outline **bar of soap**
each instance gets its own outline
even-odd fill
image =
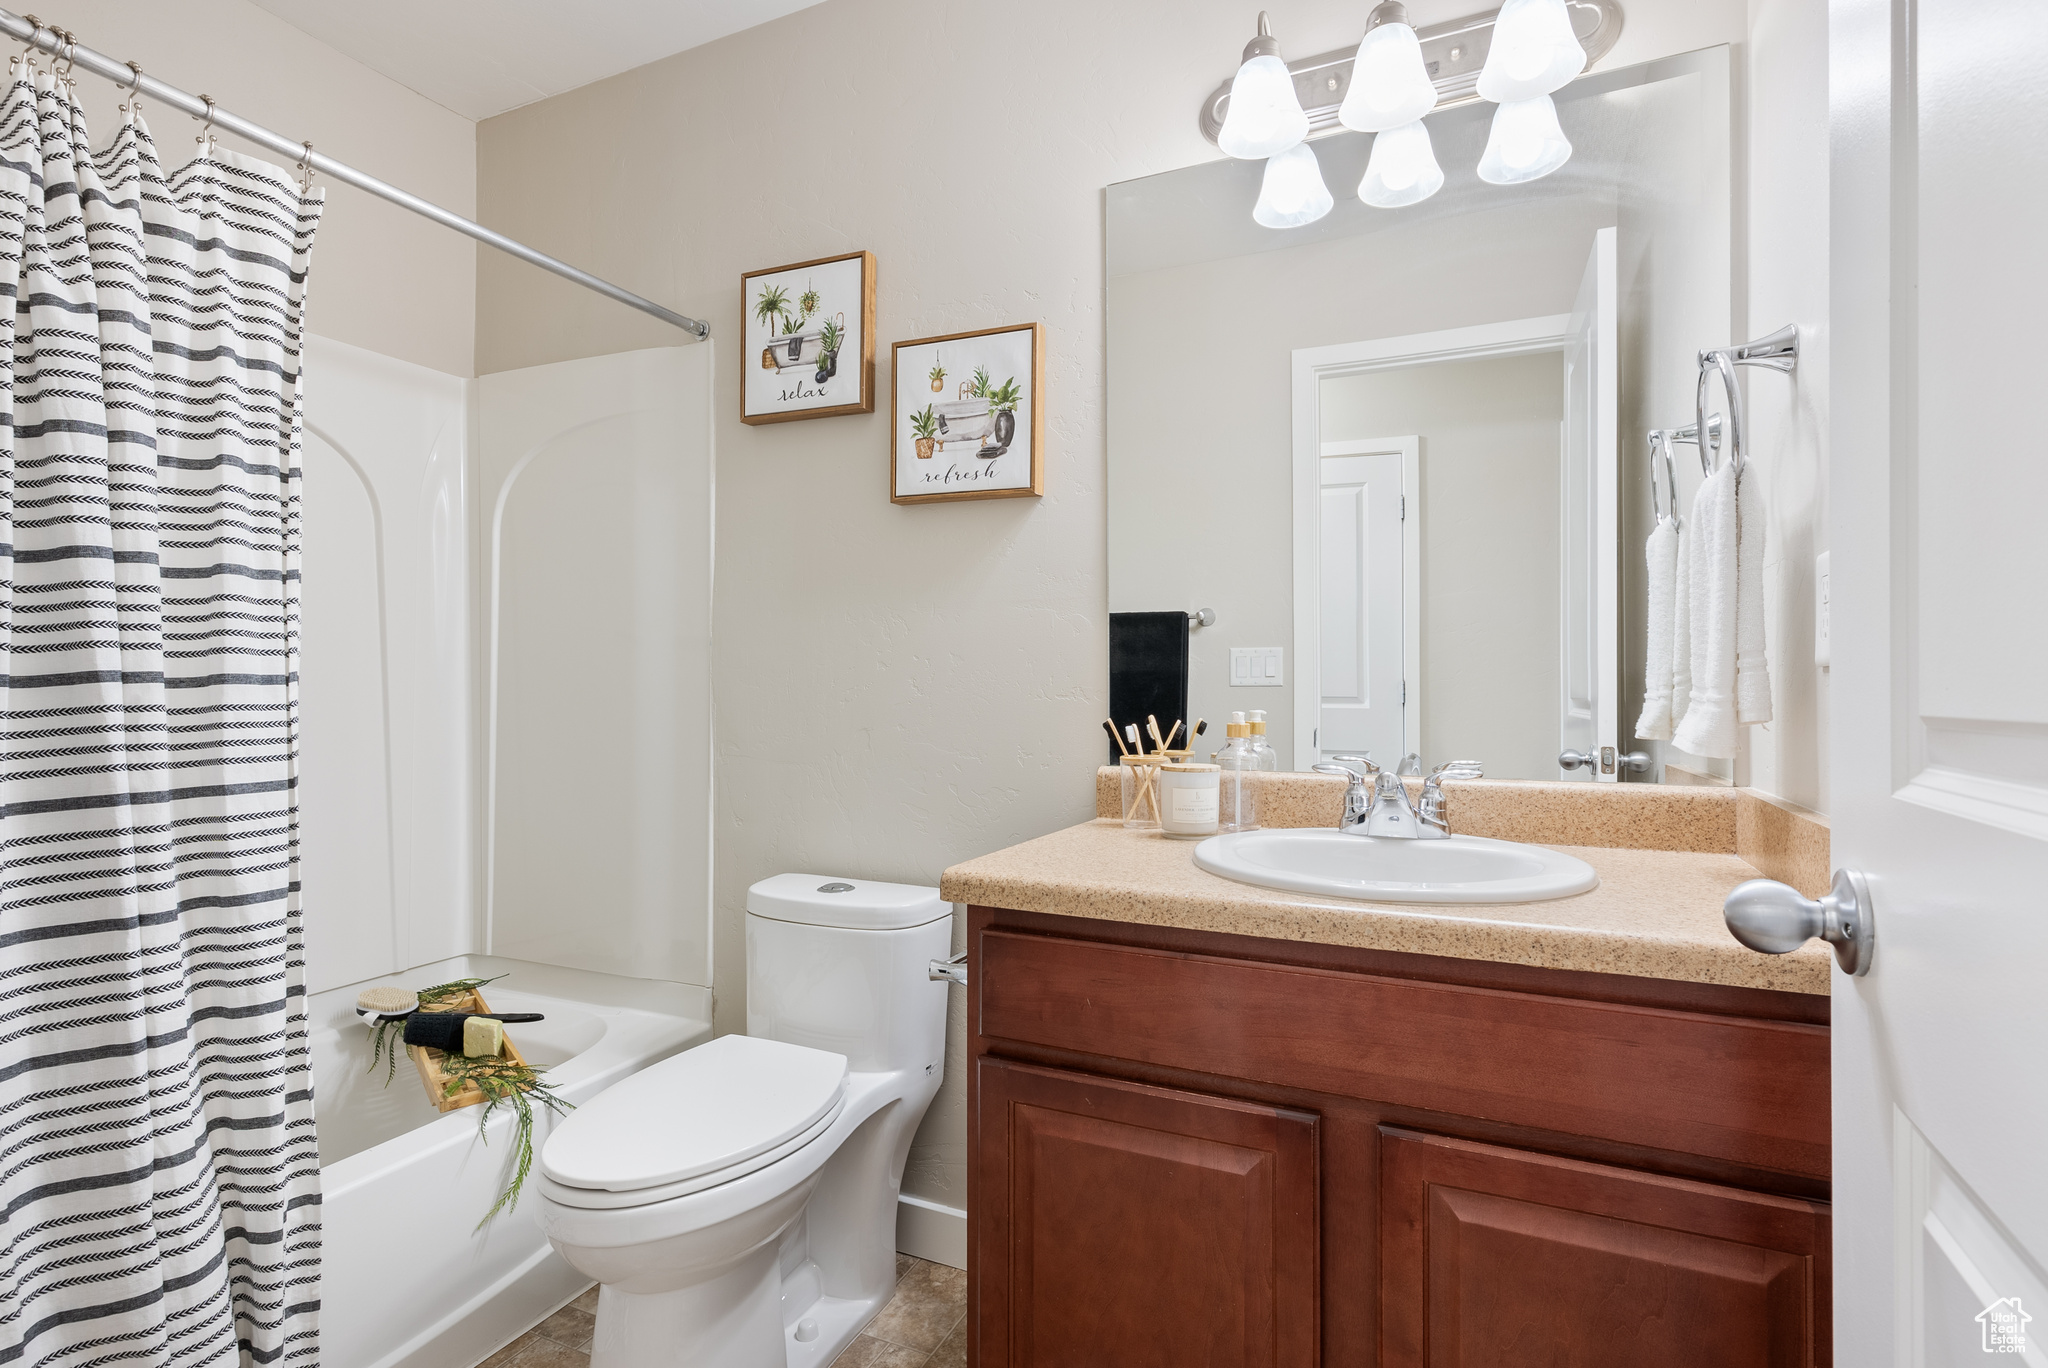
[[[501,1053],[504,1042],[503,1024],[495,1019],[479,1016],[469,1016],[463,1021],[462,1028],[463,1055],[474,1058],[495,1057]]]

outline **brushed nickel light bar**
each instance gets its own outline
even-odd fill
[[[1436,110],[1478,101],[1477,84],[1489,50],[1497,9],[1416,30],[1426,67],[1439,94]],[[1357,43],[1345,48],[1287,64],[1300,103],[1310,122],[1309,139],[1342,129],[1337,116],[1350,85]],[[1620,0],[1567,0],[1574,31],[1586,51],[1588,67],[1610,51],[1619,37],[1623,21]],[[1198,119],[1203,135],[1215,144],[1228,109],[1232,80],[1227,77],[1203,103]]]
[[[709,335],[709,324],[672,310],[539,251],[314,150],[310,142],[297,142],[223,109],[207,96],[196,96],[144,74],[137,65],[116,60],[76,42],[68,33],[0,8],[0,32],[159,103],[223,129],[324,176],[355,187],[681,329],[699,341]]]

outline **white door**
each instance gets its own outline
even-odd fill
[[[1419,438],[1326,443],[1320,463],[1317,557],[1319,636],[1318,755],[1368,754],[1385,768],[1394,769],[1406,751],[1409,708],[1419,709],[1419,699],[1409,700],[1406,601],[1412,586],[1404,553],[1405,494],[1419,465]]]
[[[1831,797],[1834,860],[1868,875],[1877,924],[1873,967],[1867,977],[1834,979],[1835,1363],[1865,1368],[1993,1362],[2048,1365],[2048,878],[2048,537],[2048,466],[2041,461],[2040,377],[2048,372],[2048,269],[2039,238],[2048,210],[2048,7],[2035,0],[1834,0],[1831,9],[1830,547],[1832,564]],[[2025,1337],[2019,1349],[1985,1352],[1997,1335]]]
[[[1571,315],[1564,357],[1565,413],[1561,446],[1561,691],[1560,748],[1598,757],[1598,764],[1559,772],[1565,778],[1616,781],[1619,732],[1619,569],[1617,236],[1614,228],[1599,229]]]

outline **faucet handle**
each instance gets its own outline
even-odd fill
[[[1340,754],[1331,756],[1331,760],[1341,763],[1357,763],[1363,765],[1368,776],[1377,775],[1382,768],[1372,760],[1369,753],[1362,754]]]
[[[1430,778],[1455,779],[1478,779],[1484,777],[1483,766],[1481,762],[1470,760],[1452,760],[1439,765],[1431,771]]]

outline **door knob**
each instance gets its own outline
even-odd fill
[[[1558,757],[1558,764],[1561,769],[1568,771],[1596,766],[1596,757],[1587,753],[1568,749],[1561,752]]]
[[[1787,884],[1765,878],[1741,883],[1724,901],[1724,919],[1732,935],[1747,948],[1769,954],[1790,953],[1817,936],[1833,945],[1839,965],[1852,977],[1868,973],[1874,953],[1874,915],[1867,882],[1861,873],[1843,868],[1835,873],[1831,892],[1818,900],[1809,900]]]

